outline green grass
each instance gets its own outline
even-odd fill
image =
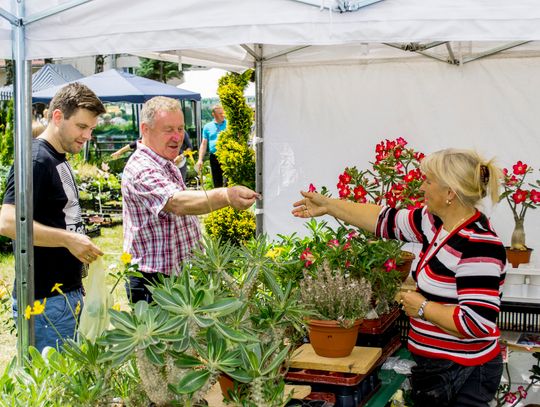
[[[109,266],[119,265],[122,252],[122,225],[101,229],[102,235],[92,240],[105,253],[103,257],[105,266],[105,272],[109,272]],[[0,253],[0,296],[4,299],[1,311],[0,320],[5,322],[12,321],[11,308],[11,300],[4,298],[9,295],[13,287],[14,275],[14,258],[13,254]],[[0,372],[2,372],[7,364],[16,354],[16,335],[8,329],[2,326],[0,333]],[[122,307],[127,306],[127,299],[123,283],[121,282],[112,293],[113,303],[120,303]],[[106,282],[111,289],[115,281],[114,277],[108,276]]]

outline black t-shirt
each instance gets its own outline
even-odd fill
[[[82,219],[77,187],[71,168],[66,159],[65,154],[59,153],[46,141],[42,139],[34,139],[32,146],[33,174],[33,200],[34,220],[44,225],[84,234],[85,230]],[[67,292],[82,287],[82,263],[65,248],[47,247],[40,247],[34,246],[35,299],[39,299],[56,295],[50,291],[57,282],[63,284],[61,290]],[[3,203],[10,204],[15,204],[14,170],[12,166],[9,174]]]

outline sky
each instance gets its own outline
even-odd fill
[[[212,68],[207,70],[201,70],[187,71],[184,73],[185,81],[177,87],[199,93],[200,93],[202,98],[217,98],[217,83],[219,78],[224,75],[227,71],[215,68]],[[253,83],[250,83],[245,93],[246,96],[255,96],[255,87]]]

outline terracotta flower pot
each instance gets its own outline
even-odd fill
[[[345,357],[350,355],[356,343],[359,327],[363,320],[358,320],[349,328],[343,328],[336,321],[320,320],[309,320],[308,324],[309,328],[309,336],[310,342],[316,354],[320,356],[332,358]]]
[[[228,399],[230,398],[229,393],[230,392],[234,390],[234,380],[228,375],[222,373],[222,374],[218,376],[218,381],[220,385],[221,391],[224,398],[224,399]]]
[[[521,264],[525,263],[529,263],[531,255],[533,249],[521,250],[511,249],[510,247],[506,247],[506,253],[509,264],[510,262],[515,269]]]
[[[401,263],[400,263],[396,265],[396,269],[400,272],[403,283],[406,280],[409,275],[411,270],[412,264],[415,258],[416,257],[414,253],[406,251],[402,251],[401,254],[402,259]]]

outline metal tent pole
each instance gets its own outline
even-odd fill
[[[13,27],[13,57],[15,64],[14,108],[15,118],[15,159],[14,164],[15,176],[16,232],[15,268],[16,278],[16,289],[18,312],[17,322],[18,360],[19,365],[23,364],[29,346],[34,344],[34,319],[25,320],[25,310],[28,304],[33,304],[34,298],[33,227],[33,185],[31,119],[31,62],[26,60],[25,37],[25,27],[22,22],[25,14],[24,1],[12,0],[20,23]]]
[[[256,145],[256,172],[255,176],[256,186],[256,192],[262,195],[263,191],[263,160],[264,156],[263,151],[264,147],[263,142],[263,99],[262,90],[263,82],[262,78],[263,72],[263,46],[260,44],[256,44],[255,49],[257,56],[255,64],[255,72],[256,114],[255,122],[256,128],[256,138],[254,141]],[[256,207],[255,211],[256,217],[256,235],[258,236],[264,233],[264,205],[263,198],[256,201]]]

